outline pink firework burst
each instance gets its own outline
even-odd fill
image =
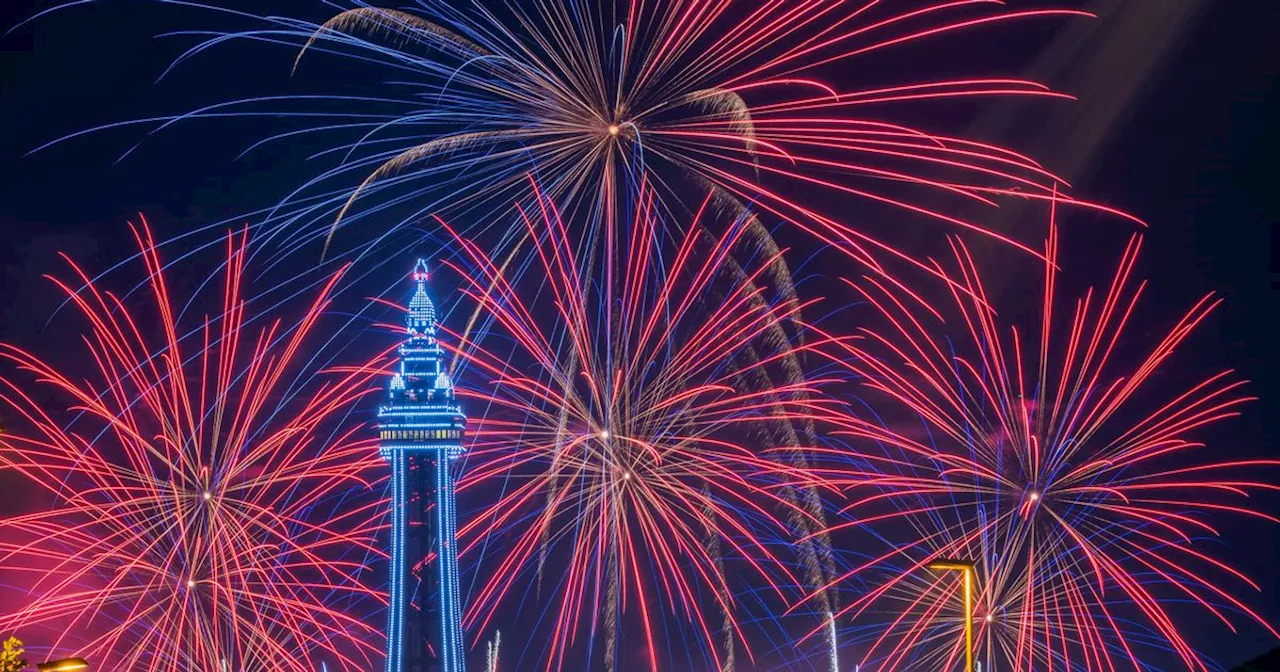
[[[1132,238],[1106,291],[1089,290],[1060,313],[1057,229],[1050,226],[1041,302],[1030,329],[1002,323],[970,251],[959,241],[952,243],[956,270],[949,301],[929,306],[903,287],[877,277],[852,284],[881,320],[852,338],[840,338],[833,359],[856,374],[872,392],[864,401],[883,421],[868,413],[843,415],[833,421],[852,442],[849,450],[830,451],[845,461],[822,474],[849,492],[848,520],[835,528],[869,531],[873,544],[892,548],[866,552],[839,581],[861,586],[861,593],[842,611],[866,662],[878,669],[950,669],[962,663],[965,621],[973,617],[979,660],[1003,670],[1149,670],[1170,659],[1197,671],[1211,669],[1178,622],[1180,609],[1200,609],[1234,630],[1242,618],[1276,632],[1237,595],[1238,589],[1258,587],[1237,569],[1214,557],[1203,542],[1218,536],[1217,518],[1234,514],[1277,520],[1249,504],[1249,494],[1279,489],[1256,471],[1278,465],[1276,461],[1236,459],[1209,448],[1196,436],[1209,426],[1237,415],[1250,398],[1229,370],[1180,386],[1168,384],[1174,355],[1220,302],[1211,295],[1198,300],[1168,331],[1134,343],[1129,326],[1147,283],[1133,279],[1141,238]],[[926,566],[941,557],[975,562],[977,587],[974,615],[962,613],[957,576],[930,572]]]
[[[575,656],[589,656],[593,669],[668,669],[663,660],[684,660],[731,670],[735,658],[755,656],[745,631],[754,619],[774,617],[752,610],[798,598],[821,557],[814,544],[790,546],[794,530],[821,529],[822,517],[805,493],[815,482],[805,469],[764,456],[766,446],[804,446],[819,386],[795,365],[807,350],[793,323],[803,304],[793,299],[779,250],[760,249],[752,221],[736,220],[718,235],[707,230],[709,201],[675,241],[668,239],[653,192],[645,189],[631,216],[603,237],[611,243],[597,254],[579,245],[548,199],[521,218],[527,241],[519,258],[493,258],[462,238],[464,263],[453,268],[466,278],[463,293],[475,307],[478,327],[452,337],[463,372],[459,392],[479,414],[459,497],[481,490],[486,501],[461,529],[464,559],[483,552],[478,586],[468,617],[468,629],[483,632],[503,608],[531,615],[547,635],[543,649],[546,669],[577,668]],[[541,291],[527,296],[513,284],[531,272],[545,282]],[[743,261],[735,256],[754,248],[755,254]]]
[[[246,236],[229,236],[219,311],[198,320],[182,320],[151,233],[145,225],[133,229],[148,273],[148,310],[135,312],[121,297],[104,289],[72,262],[75,278],[57,283],[87,325],[79,338],[88,366],[66,367],[67,353],[52,361],[11,345],[0,346],[0,355],[18,370],[0,379],[0,397],[18,419],[1,438],[0,470],[18,475],[45,505],[0,519],[0,566],[16,591],[0,613],[0,630],[26,632],[27,641],[88,657],[97,669],[143,671],[280,669],[312,672],[325,662],[330,669],[367,670],[381,654],[380,631],[360,618],[380,608],[382,597],[367,586],[367,560],[381,557],[374,539],[382,523],[375,481],[380,472],[375,443],[346,415],[372,385],[375,365],[320,375],[308,368],[306,350],[341,272],[332,276],[298,319],[275,318],[254,329],[246,321],[242,297]]]

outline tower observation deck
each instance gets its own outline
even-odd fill
[[[465,672],[456,540],[455,482],[451,462],[461,455],[466,419],[456,400],[444,353],[437,340],[436,309],[425,287],[430,276],[425,261],[418,260],[413,272],[414,292],[408,306],[406,341],[398,348],[399,364],[389,384],[387,402],[379,409],[380,453],[390,463],[392,490],[390,568],[386,672]]]

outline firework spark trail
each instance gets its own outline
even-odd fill
[[[819,473],[846,488],[852,501],[842,513],[851,518],[832,529],[864,530],[887,550],[870,554],[837,581],[860,583],[866,590],[838,614],[851,619],[865,647],[864,663],[880,669],[949,669],[962,659],[963,614],[957,609],[955,578],[933,575],[924,566],[938,557],[963,557],[977,562],[977,642],[986,665],[1017,672],[1051,668],[1091,670],[1150,669],[1152,656],[1172,655],[1190,670],[1211,669],[1174,620],[1180,602],[1199,607],[1233,630],[1240,618],[1276,631],[1234,594],[1235,585],[1258,589],[1246,576],[1201,548],[1203,537],[1217,537],[1216,516],[1238,514],[1277,521],[1247,503],[1248,494],[1280,489],[1251,472],[1280,462],[1221,458],[1193,437],[1198,430],[1236,415],[1249,398],[1230,370],[1209,376],[1177,391],[1155,382],[1177,350],[1220,302],[1212,295],[1202,298],[1139,358],[1124,337],[1146,283],[1133,279],[1141,239],[1131,239],[1105,292],[1090,290],[1067,306],[1067,322],[1060,315],[1057,227],[1050,225],[1041,310],[1032,329],[1004,326],[990,303],[977,264],[960,241],[952,241],[957,280],[948,303],[927,306],[904,289],[872,276],[851,284],[882,319],[883,327],[866,327],[854,338],[835,338],[832,358],[857,375],[875,394],[865,401],[873,412],[892,418],[911,413],[925,433],[863,413],[832,418],[853,447],[828,452],[845,461]]]
[[[617,631],[624,618],[641,634],[650,668],[658,669],[663,655],[704,661],[718,670],[753,651],[740,623],[744,606],[737,596],[745,585],[763,586],[777,605],[798,597],[797,586],[805,585],[769,540],[793,535],[788,516],[809,517],[806,508],[780,492],[820,486],[806,470],[761,456],[762,446],[798,444],[763,442],[762,437],[788,435],[777,426],[803,424],[815,413],[818,380],[789,380],[781,368],[810,347],[795,340],[771,341],[777,329],[787,330],[803,305],[769,286],[776,255],[760,255],[741,265],[730,259],[748,237],[749,223],[739,219],[720,236],[707,232],[709,201],[677,240],[667,238],[653,193],[645,189],[625,227],[627,238],[608,253],[578,255],[575,236],[547,197],[520,218],[531,243],[525,254],[544,291],[528,296],[516,288],[515,272],[464,237],[456,239],[467,262],[451,267],[466,279],[461,293],[491,323],[469,335],[454,333],[451,339],[461,369],[459,393],[485,412],[474,422],[466,472],[459,482],[460,499],[473,490],[504,492],[498,501],[487,500],[459,531],[464,559],[486,548],[466,627],[485,632],[501,607],[518,604],[525,585],[541,583],[538,608],[550,633],[544,653],[546,669],[561,669],[587,645],[600,640],[606,665],[620,666]],[[542,580],[543,553],[564,563],[563,580]],[[668,633],[683,622],[690,650],[670,651],[682,641]]]
[[[880,110],[892,106],[997,96],[1064,97],[1035,82],[1005,77],[940,79],[838,90],[822,80],[836,70],[855,73],[860,60],[909,45],[1032,20],[1089,16],[1083,11],[1051,9],[1019,10],[993,0],[926,0],[904,3],[825,0],[733,2],[618,0],[600,4],[540,0],[494,8],[478,3],[459,8],[445,3],[419,4],[413,12],[357,6],[321,23],[185,2],[258,25],[239,32],[200,31],[206,38],[178,59],[179,63],[229,41],[242,40],[296,46],[295,72],[302,76],[335,61],[383,80],[363,93],[281,95],[229,101],[179,115],[131,122],[157,125],[156,132],[195,118],[293,117],[304,124],[253,144],[306,139],[325,148],[315,155],[337,160],[285,198],[267,220],[285,251],[324,238],[328,247],[339,223],[379,222],[355,247],[366,251],[429,213],[443,212],[470,227],[499,229],[489,249],[517,244],[522,232],[504,228],[512,202],[533,208],[536,200],[523,176],[533,171],[573,225],[600,229],[635,198],[636,185],[648,180],[668,214],[687,211],[708,191],[736,214],[750,207],[773,220],[792,222],[871,267],[904,254],[894,248],[893,231],[872,232],[864,221],[850,221],[847,201],[854,200],[1005,240],[1031,253],[1031,248],[954,214],[960,205],[994,205],[1001,196],[1047,201],[1064,184],[1028,157],[1003,148],[889,121]],[[840,202],[839,216],[815,205]]]
[[[375,539],[383,521],[376,445],[347,414],[374,385],[377,363],[319,375],[299,365],[341,273],[331,276],[296,323],[277,318],[253,333],[245,327],[243,288],[246,235],[228,236],[221,310],[192,325],[180,321],[156,245],[146,224],[133,229],[146,267],[152,311],[133,311],[73,263],[74,279],[57,282],[88,327],[79,338],[91,363],[86,373],[71,374],[64,365],[10,345],[0,345],[0,355],[25,375],[0,377],[0,398],[21,420],[0,437],[4,452],[0,470],[21,475],[53,503],[52,508],[0,518],[0,564],[27,592],[0,616],[0,629],[46,633],[54,651],[78,651],[105,669],[152,671],[176,669],[314,669],[322,662],[335,669],[364,670],[381,656],[380,632],[362,619],[385,603],[379,592],[366,586],[366,559],[382,557]],[[58,399],[67,413],[51,410],[45,399]]]

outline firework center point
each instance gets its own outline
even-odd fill
[[[608,133],[612,136],[618,136],[621,130],[620,126],[616,124],[611,124],[607,127]]]

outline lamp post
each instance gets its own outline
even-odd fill
[[[84,659],[78,658],[67,658],[38,664],[37,669],[41,672],[70,672],[89,669],[89,665]]]
[[[971,561],[958,559],[940,559],[926,565],[930,569],[936,571],[958,571],[963,574],[964,586],[964,616],[965,634],[966,672],[974,672],[973,645],[973,589],[975,564]]]

